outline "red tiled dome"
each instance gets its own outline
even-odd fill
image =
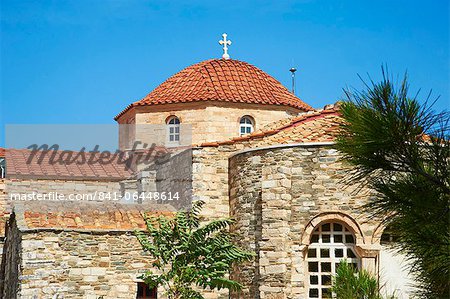
[[[245,62],[229,59],[215,59],[204,61],[188,67],[171,77],[155,89],[141,100],[130,105],[116,117],[116,119],[134,106],[144,106],[162,104],[207,101],[214,101],[271,105],[284,105],[308,111],[313,109],[290,92],[278,81],[266,73],[256,67]]]

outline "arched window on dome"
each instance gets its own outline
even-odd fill
[[[243,116],[240,120],[239,132],[241,136],[244,135],[252,133],[254,131],[255,123],[253,118],[249,116]]]
[[[317,227],[312,234],[307,256],[309,290],[308,291],[308,298],[332,298],[332,294],[331,290],[332,284],[332,278],[335,274],[340,261],[344,259],[358,270],[360,266],[360,260],[356,254],[355,245],[355,236],[346,225],[335,222],[331,223],[324,223]]]
[[[180,142],[180,122],[179,118],[175,116],[172,116],[168,118],[166,122],[167,126],[167,130],[168,142],[171,144],[179,144]]]

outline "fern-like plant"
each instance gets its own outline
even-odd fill
[[[245,261],[251,260],[254,254],[244,250],[233,244],[229,229],[232,220],[227,218],[217,220],[201,225],[199,216],[204,202],[196,201],[190,211],[180,211],[172,216],[145,217],[147,231],[136,231],[135,234],[143,248],[147,252],[155,259],[152,264],[156,271],[149,270],[140,277],[152,288],[160,286],[164,288],[169,299],[181,298],[186,299],[192,298],[197,299],[204,298],[199,289],[219,289],[240,290],[243,286],[236,281],[229,279],[228,275],[233,264]]]

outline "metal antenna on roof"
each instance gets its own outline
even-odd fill
[[[297,70],[296,68],[292,67],[289,71],[291,72],[292,82],[292,92],[295,96],[295,73]]]

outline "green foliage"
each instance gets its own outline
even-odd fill
[[[344,260],[342,260],[337,268],[335,278],[334,276],[332,290],[335,294],[337,299],[381,299],[380,294],[379,296],[377,280],[366,271],[361,271],[357,272],[355,268]]]
[[[204,298],[198,290],[202,288],[240,290],[243,286],[235,281],[228,279],[227,276],[233,264],[251,260],[254,253],[245,251],[233,244],[228,228],[232,223],[232,219],[225,219],[215,220],[200,226],[200,212],[204,202],[196,201],[190,211],[179,211],[172,217],[163,216],[155,217],[146,217],[147,232],[137,231],[135,233],[144,250],[154,258],[152,265],[157,271],[147,271],[141,278],[151,287],[162,286],[166,291],[169,298],[197,299]]]
[[[345,159],[357,167],[351,179],[364,181],[378,193],[365,208],[374,217],[381,217],[384,222],[389,225],[398,237],[397,249],[405,253],[414,260],[415,271],[419,278],[418,284],[423,290],[421,295],[430,298],[448,298],[450,294],[450,234],[449,230],[450,168],[449,116],[447,112],[435,113],[428,104],[429,94],[424,104],[408,95],[408,85],[406,76],[397,90],[383,69],[383,80],[379,83],[372,82],[362,91],[346,91],[347,98],[341,105],[341,112],[345,121],[337,142],[338,148],[344,155]]]

